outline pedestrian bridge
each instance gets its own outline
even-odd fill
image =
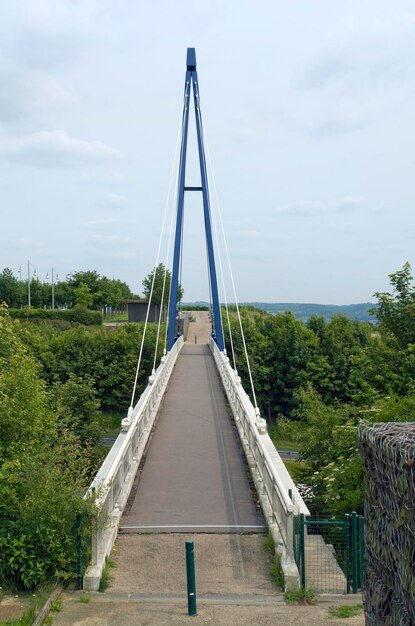
[[[281,555],[286,584],[294,587],[299,584],[298,572],[293,556],[293,532],[294,516],[309,512],[268,435],[265,421],[259,417],[224,351],[220,351],[210,335],[211,326],[207,313],[197,313],[195,322],[189,326],[188,342],[179,337],[162,361],[130,415],[122,422],[122,430],[90,487],[89,493],[95,493],[99,517],[92,539],[92,559],[84,577],[84,589],[97,590],[104,563],[110,553],[118,532],[149,533],[207,532],[212,533],[263,533],[269,530]]]

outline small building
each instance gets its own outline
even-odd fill
[[[148,301],[134,299],[136,300],[124,300],[121,304],[127,305],[128,322],[145,322],[147,314],[148,305]],[[148,321],[153,323],[159,321],[160,311],[160,304],[151,304],[148,319]],[[166,311],[164,306],[163,308],[161,321],[164,322],[166,318]]]

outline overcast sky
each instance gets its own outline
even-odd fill
[[[373,300],[372,292],[388,288],[388,274],[400,268],[406,259],[414,265],[415,151],[415,5],[413,0],[299,0],[295,2],[227,0],[151,0],[0,0],[0,266],[27,273],[27,259],[42,279],[53,266],[62,279],[71,271],[91,269],[126,281],[135,292],[142,292],[141,281],[154,264],[180,124],[187,46],[196,46],[203,118],[239,299],[253,301],[334,303],[339,304]],[[183,277],[185,300],[208,299],[201,199],[194,193],[185,207]],[[188,185],[199,185],[194,136],[189,139]],[[167,257],[164,237],[161,261]]]

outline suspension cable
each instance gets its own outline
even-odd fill
[[[159,241],[157,251],[155,264],[153,272],[151,287],[148,302],[144,326],[135,376],[133,389],[128,414],[131,415],[133,407],[137,384],[138,376],[141,364],[142,355],[143,351],[147,328],[149,315],[158,265],[166,218],[174,172],[178,145],[181,133],[181,129],[179,129],[175,152],[168,191],[164,210],[162,223]]]
[[[153,374],[155,371],[158,345],[160,333],[164,302],[165,291],[168,269],[173,228],[174,218],[174,211],[172,208],[171,215],[169,233],[167,251],[166,256],[166,260],[164,268],[164,272],[161,302],[158,325],[153,365]],[[166,325],[164,341],[163,352],[163,357],[166,353],[167,337],[168,324],[166,319]],[[167,307],[167,312],[169,309],[171,289],[171,279],[170,281],[168,298]],[[178,145],[177,143],[176,148],[175,160],[177,157],[177,153]]]
[[[210,154],[207,142],[205,138],[206,151],[210,162],[212,179],[216,200],[222,235],[225,248],[228,265],[231,281],[239,323],[245,356],[254,404],[256,412],[258,408],[250,363],[246,343],[240,312],[236,291],[232,268],[231,266],[228,247],[223,222],[222,216],[213,169],[211,163]]]
[[[224,275],[221,252],[216,219],[215,212],[212,210],[212,220],[214,228],[216,246],[218,253],[220,275],[225,305],[225,308],[231,349],[233,368],[237,374],[236,363],[236,359],[234,347],[232,330],[230,320],[228,304],[227,291],[225,286]],[[210,171],[214,188],[217,205],[220,210],[218,197],[210,154],[205,136],[204,135],[205,146],[206,144],[207,163],[209,166]],[[222,309],[220,306],[220,313],[222,325],[224,328]]]

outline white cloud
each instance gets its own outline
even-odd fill
[[[133,238],[127,236],[115,235],[108,235],[96,234],[91,237],[92,241],[99,244],[124,244],[133,242]]]
[[[119,157],[118,151],[104,143],[97,141],[86,141],[72,138],[63,130],[55,131],[41,131],[25,137],[8,138],[0,140],[0,152],[7,160],[26,165],[51,167],[50,166],[64,167],[87,163],[101,163]]]
[[[277,209],[276,208],[275,215],[294,217],[314,217],[325,216],[337,213],[349,214],[358,210],[366,212],[368,211],[373,212],[379,208],[371,205],[368,200],[362,197],[354,196],[345,196],[336,199],[325,201],[304,201],[294,202]]]
[[[111,187],[120,186],[129,182],[126,177],[120,174],[114,173],[108,173],[104,174],[90,174],[92,175],[85,174],[78,180],[78,184],[88,186],[107,186]]]
[[[127,198],[121,195],[113,193],[109,193],[106,198],[100,205],[102,208],[111,209],[115,209],[123,207],[128,201]]]
[[[85,223],[86,226],[103,226],[117,223],[120,221],[116,218],[109,217],[107,218],[98,219],[94,220],[90,220]]]

